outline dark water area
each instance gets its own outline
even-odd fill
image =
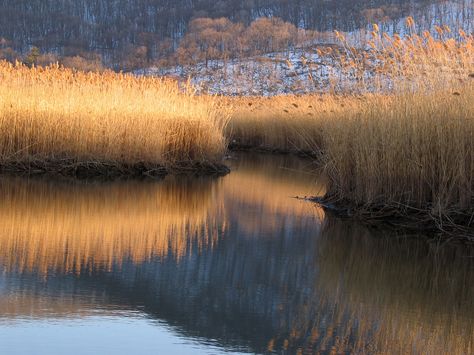
[[[0,354],[170,354],[271,353],[285,354],[338,353],[391,353],[469,354],[474,350],[474,254],[470,248],[433,239],[368,228],[351,221],[332,218],[316,205],[292,197],[324,194],[324,183],[308,161],[292,157],[243,154],[231,159],[232,174],[219,178],[168,177],[162,181],[74,182],[4,177],[0,180]]]

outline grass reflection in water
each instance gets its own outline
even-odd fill
[[[137,309],[151,317],[176,326],[181,335],[207,340],[216,339],[222,347],[260,353],[268,350],[310,353],[320,350],[324,353],[471,353],[474,335],[471,321],[474,317],[474,283],[469,249],[462,246],[441,246],[377,230],[370,230],[346,220],[335,220],[311,204],[288,197],[325,192],[323,183],[314,191],[314,175],[300,172],[306,163],[297,164],[286,159],[256,156],[232,162],[234,173],[219,179],[177,177],[158,182],[118,181],[110,183],[72,183],[2,178],[0,182],[0,260],[3,266],[4,291],[0,288],[0,310],[2,318],[13,319],[29,313],[44,317],[51,315],[44,310],[55,309],[54,314],[74,314],[80,318],[102,307],[116,309]]]

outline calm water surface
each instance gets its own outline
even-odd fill
[[[0,177],[0,354],[216,354],[228,352],[247,353],[403,353],[468,354],[474,351],[474,254],[466,248],[364,227],[347,220],[337,220],[316,206],[291,197],[324,194],[324,183],[312,172],[313,167],[306,161],[285,157],[240,155],[231,161],[233,173],[223,178],[202,178],[170,177],[162,181],[78,182]]]

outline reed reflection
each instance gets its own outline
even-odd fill
[[[320,272],[317,286],[324,295],[325,302],[333,307],[333,332],[338,334],[337,340],[326,332],[320,332],[325,348],[362,353],[468,354],[474,351],[474,327],[472,323],[474,316],[474,248],[464,245],[442,243],[435,239],[428,241],[416,235],[404,235],[399,233],[368,229],[349,221],[329,220],[318,245]],[[327,326],[315,322],[311,329],[316,329]],[[307,348],[313,346],[308,342]]]
[[[283,159],[268,162],[265,158],[260,158],[264,165],[258,166],[259,161],[239,163],[236,173],[224,179],[186,177],[168,178],[161,182],[139,181],[123,181],[108,183],[73,183],[32,179],[0,178],[0,197],[3,202],[0,206],[0,257],[6,269],[35,270],[45,274],[49,271],[68,273],[72,271],[78,273],[99,267],[109,269],[115,264],[130,259],[138,263],[157,257],[173,256],[178,259],[187,253],[190,244],[201,246],[214,245],[229,225],[229,216],[237,217],[240,226],[250,232],[258,230],[259,235],[263,225],[273,226],[269,233],[282,221],[275,217],[277,213],[284,218],[306,215],[313,207],[298,201],[292,201],[289,197],[300,191],[315,191],[311,184],[315,176],[302,174],[297,169],[299,165],[293,163],[294,170],[284,169],[287,160]],[[259,220],[246,220],[245,213],[250,211]],[[271,178],[266,174],[272,170]],[[321,220],[324,215],[319,211]]]
[[[37,317],[86,316],[92,314],[108,315],[125,310],[136,311],[174,326],[181,336],[201,339],[204,344],[214,338],[226,349],[252,352],[331,353],[472,353],[474,341],[474,284],[472,250],[463,246],[440,245],[386,231],[369,229],[349,221],[331,218],[314,205],[289,197],[314,194],[324,189],[324,182],[314,190],[314,175],[301,172],[312,169],[300,161],[258,157],[233,161],[233,174],[221,179],[174,178],[159,182],[117,182],[105,184],[48,183],[40,180],[1,179],[0,194],[4,202],[0,208],[0,259],[3,265],[0,281],[0,324],[28,315]]]
[[[219,220],[222,209],[215,199],[218,188],[210,179],[178,179],[174,178],[159,183],[126,181],[122,182],[88,184],[84,183],[50,182],[40,180],[0,179],[0,192],[2,203],[0,207],[0,259],[7,270],[15,269],[29,271],[65,273],[71,272],[78,273],[96,268],[110,269],[112,265],[130,259],[138,263],[156,256],[164,257],[169,255],[178,258],[183,256],[190,244],[206,245],[215,243],[219,237],[219,232],[226,227],[224,221]]]

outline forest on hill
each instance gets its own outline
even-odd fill
[[[444,4],[435,0],[241,0],[56,0],[0,0],[0,59],[14,60],[20,58],[27,62],[53,62],[59,58],[65,65],[92,69],[104,65],[118,69],[130,70],[162,61],[168,62],[192,58],[203,60],[216,56],[214,52],[219,51],[222,58],[270,50],[281,45],[291,45],[299,35],[296,29],[303,29],[321,33],[335,30],[352,31],[374,22],[389,22],[408,15],[434,4]],[[193,36],[202,35],[210,36],[217,26],[217,33],[233,39],[239,39],[239,43],[228,44],[234,48],[222,48],[227,45],[225,39],[213,48],[201,48],[198,57],[191,46],[199,46],[199,41],[191,45]],[[460,0],[468,13],[472,12],[473,0]],[[255,19],[272,17],[280,19],[275,28],[275,21],[262,21],[255,23]],[[460,23],[466,19],[460,14]],[[267,38],[261,38],[267,33]]]

